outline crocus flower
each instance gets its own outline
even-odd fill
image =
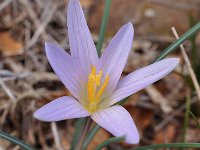
[[[120,29],[111,41],[100,58],[98,58],[97,52],[86,22],[82,9],[78,0],[70,0],[67,13],[67,19],[68,33],[70,48],[70,55],[59,46],[48,43],[45,44],[45,48],[48,59],[53,69],[63,83],[73,96],[65,96],[58,98],[42,107],[34,113],[34,117],[42,121],[51,122],[68,119],[85,117],[90,116],[95,122],[115,136],[124,136],[127,143],[134,144],[139,142],[139,136],[138,131],[131,116],[126,109],[119,105],[114,105],[114,104],[140,90],[160,79],[169,73],[175,68],[179,61],[177,58],[171,58],[165,59],[133,72],[122,78],[120,77],[128,57],[132,44],[134,33],[133,27],[131,23],[128,23],[120,28]]]

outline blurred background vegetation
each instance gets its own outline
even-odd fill
[[[44,150],[55,149],[69,149],[71,144],[75,129],[75,120],[61,121],[55,124],[45,123],[38,121],[33,118],[33,111],[54,99],[63,95],[70,95],[69,91],[62,84],[52,70],[47,60],[44,50],[44,42],[47,41],[60,44],[65,50],[69,52],[68,40],[66,22],[66,7],[69,1],[65,0],[1,0],[0,3],[0,130],[7,132],[21,139],[35,148]],[[126,109],[129,111],[135,121],[141,136],[141,141],[139,145],[145,145],[176,142],[200,142],[200,132],[199,127],[200,107],[194,86],[183,59],[181,52],[178,50],[169,56],[181,58],[181,62],[174,72],[154,84],[139,92],[129,97],[128,101],[124,104]],[[172,26],[176,27],[178,34],[181,35],[191,28],[200,18],[200,0],[112,0],[111,9],[104,42],[103,49],[121,26],[128,22],[132,22],[135,29],[135,36],[133,46],[123,74],[125,75],[152,62],[158,55],[163,50],[173,42],[175,38],[171,30]],[[95,43],[98,41],[98,36],[105,4],[105,0],[80,0]],[[184,46],[189,57],[199,82],[200,82],[200,35],[197,34],[185,42]],[[103,129],[99,130],[89,145],[88,150],[93,150],[96,146],[112,136]],[[118,144],[111,144],[105,149],[110,150],[121,150],[138,146],[126,144],[122,142]],[[0,150],[16,150],[20,148],[4,140],[0,139]],[[56,144],[56,140],[60,141],[61,145]]]

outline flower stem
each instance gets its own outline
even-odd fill
[[[89,131],[90,126],[91,124],[91,120],[89,116],[86,121],[86,123],[81,136],[78,144],[76,148],[75,149],[75,150],[79,150],[83,148],[82,147],[83,143],[88,131]]]
[[[99,57],[101,56],[101,50],[104,39],[105,32],[107,23],[108,21],[110,10],[111,4],[111,0],[106,0],[105,8],[101,24],[100,28],[99,37],[96,48],[97,48],[97,52]]]
[[[89,131],[88,135],[85,140],[83,144],[83,150],[86,150],[87,147],[93,138],[96,134],[97,132],[100,128],[101,127],[97,124]]]
[[[73,139],[70,150],[75,150],[75,148],[79,139],[79,138],[81,134],[82,129],[82,125],[85,124],[85,118],[81,118],[77,120],[75,124],[75,131]]]

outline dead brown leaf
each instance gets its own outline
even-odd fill
[[[136,124],[139,129],[140,130],[142,131],[143,130],[150,124],[153,116],[153,111],[151,110],[146,109],[142,108],[136,108],[132,106],[127,106],[126,108],[129,113],[130,113],[134,120]]]
[[[65,137],[61,139],[62,147],[63,145],[64,149],[69,150],[70,148],[71,143],[67,140],[66,141],[66,137]]]
[[[0,52],[1,52],[3,56],[11,56],[18,55],[23,53],[23,49],[22,51],[23,44],[22,43],[17,41],[7,32],[0,32]]]
[[[81,1],[81,6],[84,7],[88,8],[96,2],[93,0],[81,0],[80,3]]]
[[[153,85],[151,85],[145,88],[145,89],[147,93],[148,93],[152,100],[155,104],[159,104],[160,105],[163,112],[168,113],[172,111],[173,109],[171,107],[168,103],[168,99],[163,96],[161,92],[160,94],[160,91]]]
[[[176,129],[175,125],[171,124],[170,124],[164,128],[156,133],[155,132],[155,136],[153,142],[153,143],[157,144],[168,143],[172,142],[174,138],[176,133]]]

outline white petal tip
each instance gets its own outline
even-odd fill
[[[125,28],[131,32],[134,32],[134,30],[133,26],[131,22],[129,22],[123,26],[127,27]]]
[[[61,52],[63,50],[64,51],[59,45],[48,42],[45,42],[45,49],[47,56],[52,52],[52,51],[57,53],[60,49]]]
[[[125,143],[130,144],[139,144],[139,138],[136,142],[136,140],[132,141],[125,141]]]
[[[140,138],[139,140],[139,136],[138,138],[133,140],[130,142],[127,143],[129,144],[139,144]]]
[[[40,110],[42,109],[39,109],[35,111],[33,115],[34,118],[40,121],[49,122],[50,122],[50,120],[46,120],[45,117],[44,118]]]
[[[46,52],[54,46],[53,44],[49,42],[45,42],[45,50]]]
[[[164,59],[164,60],[169,62],[171,65],[175,67],[180,61],[180,59],[178,58],[168,58]]]
[[[125,142],[128,144],[138,144],[140,140],[140,137],[138,131],[137,131],[133,132],[133,134],[131,136],[130,138],[130,136],[126,138],[125,137]],[[137,130],[137,129],[136,128],[136,130]]]
[[[178,63],[180,60],[181,59],[177,58],[173,57],[174,58],[167,58],[167,59]]]
[[[174,60],[177,64],[181,61],[180,60],[179,58],[174,58]]]
[[[42,122],[42,119],[40,115],[40,112],[37,110],[36,110],[33,115],[34,118],[38,120],[41,120]]]
[[[45,46],[47,46],[52,43],[48,42],[45,42]]]
[[[37,119],[38,117],[37,110],[35,113],[34,111],[33,117]]]
[[[52,48],[50,47],[55,47],[55,45],[49,42],[45,42],[45,49]]]

